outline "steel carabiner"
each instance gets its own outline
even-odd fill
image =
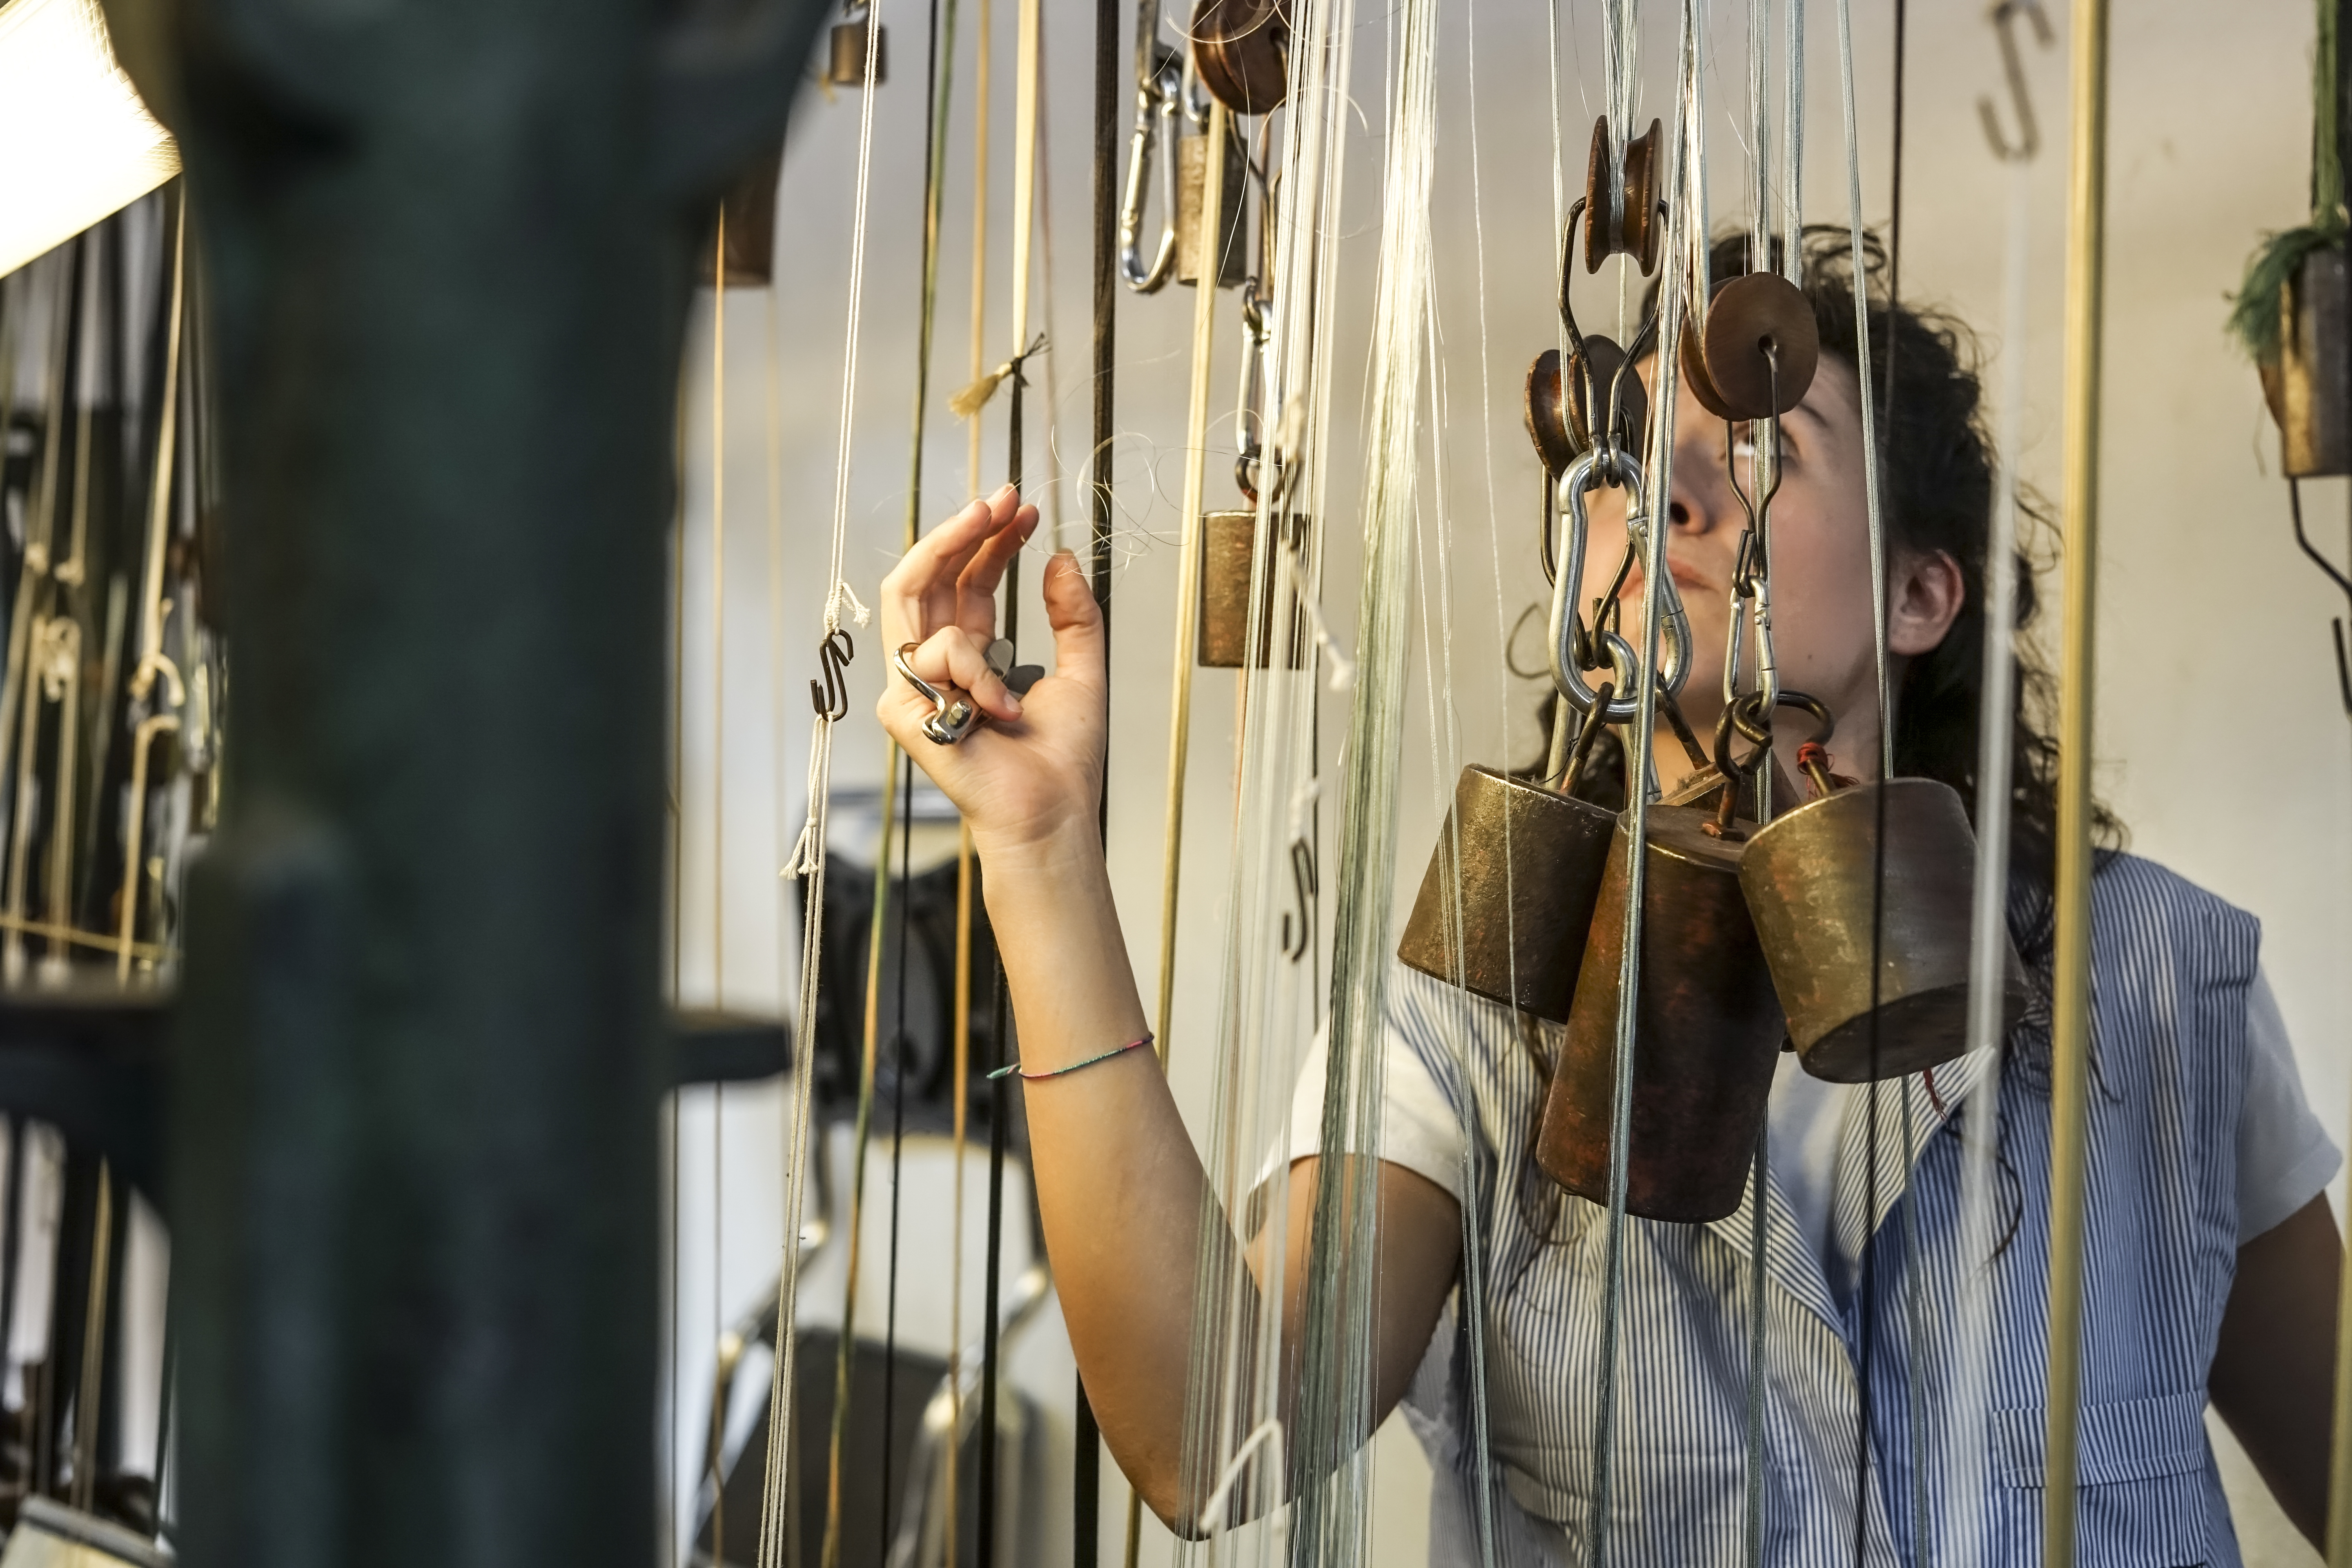
[[[1587,492],[1609,482],[1628,489],[1626,527],[1636,552],[1646,561],[1649,522],[1643,478],[1633,457],[1619,452],[1604,469],[1601,450],[1580,454],[1558,483],[1560,509],[1567,518],[1567,534],[1558,556],[1549,628],[1550,673],[1560,696],[1579,712],[1591,712],[1600,697],[1582,679],[1591,655],[1602,649],[1620,676],[1619,693],[1608,703],[1607,722],[1622,724],[1638,717],[1641,695],[1634,679],[1642,663],[1630,644],[1613,629],[1600,632],[1600,650],[1591,647],[1574,603],[1580,591],[1589,523]],[[1661,694],[1677,696],[1687,676],[1692,658],[1692,636],[1685,610],[1670,575],[1662,575],[1656,585],[1664,647],[1656,677]]]
[[[1180,110],[1183,76],[1182,58],[1164,45],[1154,45],[1152,70],[1137,83],[1137,118],[1130,142],[1119,223],[1120,275],[1129,289],[1146,295],[1158,291],[1169,279],[1176,256],[1178,200],[1174,120]],[[1170,142],[1160,162],[1162,223],[1151,258],[1147,264],[1142,252],[1144,211],[1155,145],[1164,136]]]

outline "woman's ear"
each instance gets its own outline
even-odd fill
[[[1898,553],[1890,563],[1888,620],[1888,650],[1896,657],[1914,657],[1929,652],[1940,645],[1965,605],[1966,587],[1960,566],[1947,551]]]

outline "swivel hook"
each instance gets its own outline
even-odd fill
[[[2012,146],[2002,132],[1995,106],[1990,96],[1979,96],[1978,109],[1986,137],[1997,159],[2019,163],[2034,158],[2042,142],[2013,26],[2021,14],[2030,21],[2039,47],[2046,49],[2054,43],[2053,29],[2039,0],[1999,0],[1989,14],[1997,32],[2011,103],[2019,123],[2020,140]]]
[[[816,679],[809,681],[814,707],[817,717],[835,723],[845,717],[848,700],[844,668],[855,658],[854,642],[845,629],[836,628],[820,640],[819,658],[824,673],[822,682]]]

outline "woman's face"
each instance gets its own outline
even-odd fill
[[[1801,405],[1780,420],[1780,482],[1769,511],[1772,644],[1782,689],[1804,692],[1826,702],[1837,722],[1830,747],[1837,771],[1865,777],[1876,773],[1876,692],[1864,454],[1855,373],[1843,359],[1825,355]],[[1665,547],[1666,563],[1689,619],[1694,640],[1692,668],[1681,694],[1683,711],[1706,743],[1721,711],[1724,660],[1731,623],[1730,594],[1747,516],[1727,469],[1727,444],[1742,490],[1752,481],[1751,426],[1727,426],[1685,390],[1680,395]],[[1940,642],[1961,605],[1960,574],[1948,554],[1897,560],[1890,569],[1890,652],[1897,658],[1926,652]],[[1607,488],[1590,494],[1591,535],[1582,571],[1581,605],[1586,612],[1611,586],[1624,548],[1625,490]],[[1620,590],[1622,626],[1638,647],[1643,576],[1637,562]],[[1810,720],[1784,707],[1779,730],[1785,759],[1812,731]],[[1679,747],[1660,748],[1657,765],[1669,784],[1683,770]],[[1743,689],[1754,688],[1753,641],[1742,654]],[[1655,358],[1640,366],[1646,384],[1654,377]]]

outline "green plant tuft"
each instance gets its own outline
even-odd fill
[[[2275,359],[2280,346],[2282,297],[2298,272],[2305,258],[2317,251],[2344,244],[2347,228],[2340,211],[2333,221],[2303,226],[2267,235],[2249,260],[2242,286],[2233,297],[2227,328],[2257,364]]]

